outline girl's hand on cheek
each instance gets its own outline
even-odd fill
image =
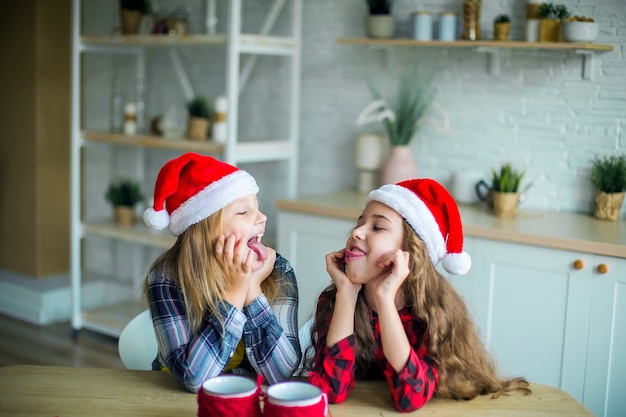
[[[361,289],[361,284],[353,284],[348,278],[345,272],[345,263],[344,259],[345,253],[345,249],[336,252],[332,252],[326,255],[326,269],[336,286],[338,294],[342,293],[346,293],[356,297]]]
[[[408,276],[409,272],[409,253],[399,249],[383,255],[378,261],[378,264],[386,270],[387,274],[381,277],[376,284],[375,294],[381,299],[394,300],[396,295],[402,284]]]
[[[231,282],[236,285],[240,281],[247,281],[251,272],[251,258],[248,252],[247,242],[242,239],[238,239],[233,234],[226,237],[222,235],[218,239],[215,250],[217,259],[224,270],[225,274],[231,278]]]
[[[227,278],[225,300],[240,310],[242,309],[245,301],[248,289],[251,269],[251,261],[247,255],[247,242],[242,239],[238,239],[233,235],[226,237],[222,235],[217,240],[215,247],[215,255],[218,262],[222,268]]]

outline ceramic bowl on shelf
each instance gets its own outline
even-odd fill
[[[569,42],[587,42],[594,41],[597,37],[599,32],[600,24],[597,22],[571,21],[562,22],[563,40]]]

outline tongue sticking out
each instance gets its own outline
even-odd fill
[[[250,239],[247,244],[250,249],[256,253],[259,260],[263,261],[267,258],[268,254],[268,251],[266,247],[255,237],[255,238]]]

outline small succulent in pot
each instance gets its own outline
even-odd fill
[[[381,15],[390,14],[393,4],[393,0],[366,0],[368,7],[370,15]]]
[[[187,106],[189,114],[187,129],[187,135],[190,139],[202,141],[207,138],[210,127],[210,119],[212,115],[212,108],[207,99],[202,96],[196,96],[190,101],[189,101]]]
[[[139,182],[133,179],[127,178],[119,178],[111,182],[105,194],[105,198],[114,206],[121,206],[132,207],[143,200],[144,198]]]
[[[593,158],[592,163],[591,182],[598,191],[596,198],[595,218],[617,221],[619,218],[626,188],[626,154]]]
[[[511,17],[507,14],[498,14],[494,19],[494,23],[510,23],[511,21]]]
[[[120,0],[120,6],[122,9],[129,10],[138,11],[142,14],[150,14],[152,10],[151,4],[149,0]]]
[[[514,193],[518,192],[524,175],[524,170],[517,170],[509,163],[504,163],[498,171],[491,169],[491,175],[492,187],[494,191],[504,193]]]
[[[495,17],[494,22],[494,39],[500,41],[506,41],[510,39],[511,19],[508,14],[500,14]]]
[[[209,119],[211,112],[211,107],[206,97],[202,96],[196,96],[190,100],[187,106],[189,113],[190,117],[195,117]]]
[[[592,160],[592,166],[591,181],[598,191],[609,193],[622,192],[626,191],[626,154],[614,155],[601,157],[597,157]]]
[[[539,13],[542,18],[547,19],[564,19],[570,16],[570,13],[566,6],[562,4],[547,3],[543,3],[539,8]]]

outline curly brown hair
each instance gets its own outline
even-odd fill
[[[468,400],[480,395],[490,394],[494,397],[517,390],[530,395],[529,382],[522,377],[504,379],[499,377],[495,366],[479,336],[464,301],[445,277],[438,272],[430,260],[429,254],[425,244],[405,220],[403,226],[403,250],[410,253],[409,275],[402,287],[407,305],[415,318],[425,324],[428,335],[428,351],[437,364],[439,379],[436,391],[437,397],[458,400]],[[376,349],[373,332],[370,322],[371,313],[362,291],[360,291],[355,313],[355,337],[357,378],[373,362]],[[321,298],[329,302],[318,303],[315,320],[311,329],[312,348],[316,351],[323,348],[326,342],[325,338],[334,308],[336,288],[333,284],[325,289]],[[312,369],[314,360],[313,355],[307,355],[306,369]]]

